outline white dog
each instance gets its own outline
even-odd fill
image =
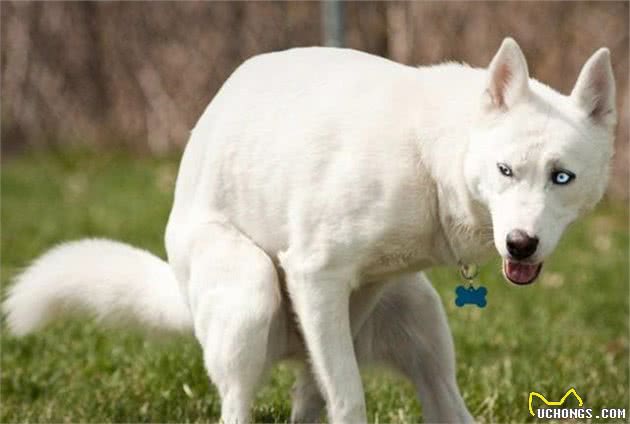
[[[81,306],[102,317],[132,318],[152,327],[192,330],[203,348],[205,365],[222,398],[222,421],[245,423],[258,384],[273,363],[287,357],[307,358],[293,393],[292,421],[318,421],[325,404],[331,422],[366,422],[364,394],[359,371],[360,364],[376,361],[388,364],[413,381],[423,405],[427,422],[472,422],[456,383],[453,344],[439,297],[420,270],[436,265],[476,264],[491,253],[492,242],[503,259],[503,273],[514,284],[531,284],[568,224],[597,203],[606,186],[615,122],[615,85],[607,48],[598,50],[585,64],[570,96],[565,96],[529,77],[526,61],[516,42],[507,38],[486,70],[455,64],[416,68],[404,66],[376,56],[345,49],[305,48],[257,56],[244,63],[226,82],[195,126],[182,160],[166,235],[168,264],[147,252],[109,240],[85,240],[61,245],[44,254],[19,276],[5,303],[10,329],[19,335],[31,332],[60,313]]]

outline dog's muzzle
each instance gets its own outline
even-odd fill
[[[523,262],[507,258],[503,259],[503,273],[506,279],[511,282],[518,285],[525,285],[533,283],[540,273],[543,263],[531,263]]]

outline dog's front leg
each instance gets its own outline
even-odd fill
[[[393,278],[370,317],[361,330],[356,341],[356,351],[361,362],[376,362],[388,364],[410,379],[416,388],[423,407],[423,415],[426,422],[470,423],[475,422],[463,400],[457,384],[455,372],[455,355],[453,342],[441,299],[424,274],[420,273]]]
[[[324,404],[319,388],[314,380],[312,370],[308,364],[304,364],[297,376],[292,392],[292,400],[291,423],[310,423],[319,421]],[[387,284],[387,280],[368,284],[353,292],[350,298],[350,321],[353,341],[371,314]]]
[[[332,423],[361,423],[366,421],[364,394],[358,366],[354,351],[349,312],[349,302],[353,273],[348,270],[322,270],[305,272],[298,261],[297,265],[282,263],[287,273],[287,288],[304,337],[315,375],[321,387],[327,403],[329,418]]]

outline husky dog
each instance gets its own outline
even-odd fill
[[[567,225],[596,204],[605,190],[616,122],[614,81],[608,50],[602,47],[586,62],[569,97],[529,77],[526,59],[515,41],[507,37],[486,70],[452,63],[420,68],[401,65],[379,57],[347,49],[303,48],[256,56],[239,67],[218,92],[195,126],[181,161],[172,210],[166,230],[167,263],[145,251],[113,241],[94,239],[63,244],[42,255],[17,278],[4,305],[10,329],[17,335],[28,334],[65,311],[81,307],[103,318],[133,319],[148,326],[193,332],[203,349],[204,364],[222,399],[222,420],[227,423],[246,423],[256,390],[265,373],[276,361],[290,357],[304,360],[293,391],[292,421],[318,422],[325,405],[331,422],[359,423],[367,420],[359,366],[374,361],[389,365],[414,382],[427,422],[473,422],[456,383],[453,343],[441,302],[422,271],[432,266],[479,263],[495,248],[503,259],[503,275],[517,286],[533,283]]]

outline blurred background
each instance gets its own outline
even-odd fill
[[[256,54],[298,46],[330,44],[356,48],[414,66],[454,60],[485,68],[505,36],[514,36],[526,54],[531,75],[565,93],[569,93],[585,60],[600,46],[610,47],[617,84],[619,117],[613,173],[608,193],[596,210],[569,228],[535,285],[518,290],[503,281],[498,258],[481,267],[479,282],[489,288],[487,308],[454,306],[454,289],[460,282],[456,269],[433,269],[428,273],[443,301],[458,352],[457,377],[466,403],[478,423],[534,421],[527,409],[528,393],[533,390],[559,400],[569,387],[575,387],[588,408],[629,408],[630,311],[628,206],[629,102],[628,90],[629,2],[328,2],[0,2],[1,211],[0,299],[16,274],[35,257],[58,242],[88,237],[117,239],[165,256],[163,238],[181,153],[191,129],[220,86],[241,62]],[[193,338],[184,336],[170,341],[148,337],[134,329],[102,327],[89,318],[57,322],[38,334],[19,339],[10,336],[1,322],[0,422],[211,422],[219,418],[219,399],[204,370],[201,350]],[[422,421],[422,411],[410,383],[389,374],[378,372],[363,374],[370,422],[405,423]],[[287,422],[290,416],[289,394],[295,370],[288,364],[275,368],[253,407],[255,422]]]
[[[5,155],[32,147],[66,144],[113,147],[158,154],[181,150],[194,123],[223,82],[238,65],[255,54],[299,46],[322,45],[327,38],[321,3],[313,2],[1,2],[2,145]],[[568,94],[584,61],[600,46],[610,47],[618,86],[619,122],[617,152],[611,194],[627,198],[628,166],[628,2],[351,2],[340,5],[344,31],[337,35],[344,46],[371,52],[406,64],[421,65],[456,59],[480,67],[486,66],[505,36],[510,35],[518,41],[525,52],[533,76]]]

